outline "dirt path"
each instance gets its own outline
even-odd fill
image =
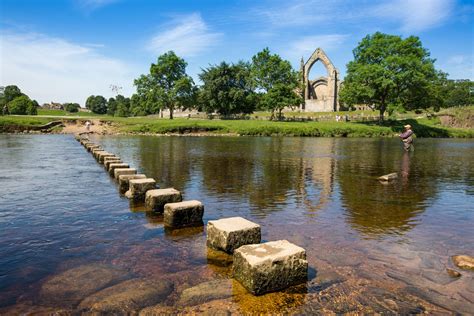
[[[105,122],[98,119],[90,119],[91,125],[89,131],[98,134],[112,134],[116,133],[116,129],[109,122]],[[62,133],[69,134],[77,134],[87,132],[86,125],[85,126],[86,120],[78,120],[70,121],[66,120],[62,123],[66,126],[62,129]]]

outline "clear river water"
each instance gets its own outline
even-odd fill
[[[75,268],[97,265],[119,269],[131,277],[157,281],[166,280],[172,289],[161,301],[138,308],[144,312],[157,313],[222,311],[236,313],[291,313],[298,314],[364,312],[398,313],[449,312],[471,313],[474,309],[474,272],[457,269],[450,257],[459,254],[474,255],[474,141],[457,139],[417,139],[415,153],[404,153],[398,139],[287,138],[267,137],[194,137],[116,136],[96,136],[93,140],[157,182],[161,188],[173,187],[181,191],[185,200],[197,199],[205,205],[204,221],[227,217],[240,216],[260,224],[264,241],[285,239],[306,249],[310,269],[307,283],[283,291],[256,297],[247,293],[231,276],[231,257],[207,249],[205,227],[176,230],[164,230],[161,215],[144,212],[143,205],[133,205],[118,192],[117,183],[71,135],[0,135],[0,314],[56,311],[75,312],[84,296],[66,304],[49,297],[45,287],[55,277]],[[398,171],[400,178],[384,185],[376,177]],[[92,282],[101,276],[79,274],[77,282]],[[196,287],[196,298],[185,301],[183,291]],[[447,272],[447,267],[461,272],[461,277],[452,277]],[[220,284],[214,292],[205,285]],[[67,293],[68,289],[60,289],[59,293]]]

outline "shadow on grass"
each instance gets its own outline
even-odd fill
[[[412,129],[417,137],[435,137],[433,138],[453,137],[453,136],[448,129],[436,127],[424,124],[422,124],[418,121],[414,119],[406,119],[404,120],[386,120],[380,125],[378,121],[362,122],[356,122],[354,123],[370,126],[380,126],[389,127],[394,132],[400,133],[404,131],[404,126],[408,124],[412,126]]]

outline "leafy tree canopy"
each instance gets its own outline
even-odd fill
[[[3,91],[0,95],[0,104],[2,107],[6,104],[7,104],[11,101],[17,97],[24,95],[19,88],[15,85],[10,85],[5,87],[4,87]]]
[[[289,61],[284,60],[277,54],[271,54],[269,49],[267,48],[252,57],[251,74],[256,88],[264,92],[263,97],[260,98],[259,107],[268,110],[272,111],[272,119],[274,111],[278,111],[280,120],[282,110],[286,107],[292,107],[300,105],[303,100],[298,94],[298,87],[299,83],[298,76],[298,72],[294,71]]]
[[[403,39],[399,36],[389,35],[378,32],[371,35],[366,36],[353,51],[354,60],[347,64],[347,74],[340,93],[340,101],[347,105],[366,104],[379,110],[381,121],[388,106],[400,106],[411,109],[432,106],[436,100],[433,96],[432,92],[439,79],[434,67],[434,60],[429,58],[430,54],[423,46],[419,38],[414,36]]]
[[[66,103],[62,105],[66,111],[71,113],[75,113],[79,111],[80,105],[77,103]]]
[[[92,95],[87,98],[86,103],[86,108],[90,109],[93,113],[100,114],[106,114],[107,112],[107,101],[104,97],[99,95],[97,96]]]
[[[148,114],[158,113],[158,110],[169,109],[170,113],[170,119],[172,119],[174,109],[181,108],[186,108],[192,105],[195,90],[193,81],[191,77],[187,75],[185,71],[187,64],[184,60],[176,55],[172,50],[158,57],[156,64],[151,64],[149,74],[141,76],[133,82],[137,88],[137,93],[143,103],[141,112]]]
[[[37,115],[37,103],[36,101],[32,101],[29,97],[25,95],[22,95],[15,98],[11,101],[8,104],[8,109],[10,114],[23,115]]]
[[[199,96],[200,106],[208,113],[217,112],[224,116],[243,113],[252,113],[254,109],[254,99],[255,95],[252,88],[250,72],[250,66],[248,63],[240,62],[236,64],[230,64],[222,62],[218,65],[214,65],[202,70],[199,76],[203,84],[200,89]]]

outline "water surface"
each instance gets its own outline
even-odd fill
[[[204,222],[224,217],[241,216],[261,224],[263,240],[286,239],[306,249],[310,268],[308,283],[281,292],[255,297],[247,294],[237,282],[232,282],[232,292],[227,297],[188,307],[185,311],[196,312],[208,309],[222,309],[241,313],[286,311],[292,313],[335,312],[394,312],[453,311],[468,312],[474,310],[473,272],[461,271],[461,278],[450,278],[445,271],[453,266],[449,256],[474,253],[474,140],[417,139],[415,153],[404,154],[397,139],[369,139],[303,138],[103,136],[93,139],[146,175],[155,178],[161,187],[174,187],[182,192],[186,200],[197,199],[205,205]],[[150,278],[160,277],[173,283],[174,291],[164,303],[169,311],[180,310],[179,298],[183,290],[210,280],[231,278],[229,259],[209,251],[205,244],[205,229],[197,228],[174,231],[164,230],[161,216],[144,212],[142,205],[132,205],[118,191],[116,183],[82,146],[70,136],[52,135],[0,135],[0,305],[4,312],[33,310],[45,304],[37,296],[41,286],[55,275],[72,268],[93,263],[107,264],[125,269],[135,276]],[[375,177],[392,172],[400,173],[399,180],[389,184],[381,184]]]

